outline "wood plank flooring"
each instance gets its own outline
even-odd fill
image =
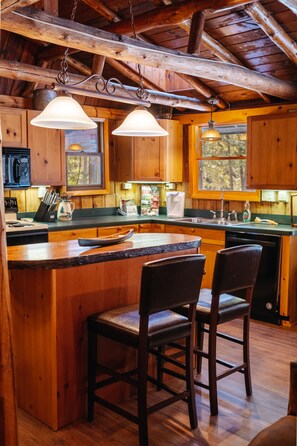
[[[172,445],[199,446],[246,446],[258,431],[286,414],[289,388],[289,362],[297,357],[297,328],[288,329],[251,320],[251,350],[253,394],[249,399],[245,394],[243,375],[238,373],[219,381],[219,413],[217,417],[210,416],[208,398],[208,394],[205,390],[197,388],[196,397],[198,413],[198,429],[190,431],[185,403],[180,402],[150,416],[149,421],[150,446]],[[54,432],[21,410],[18,411],[19,438],[19,446],[138,446],[137,426],[97,404],[94,422],[90,423],[83,419],[71,425]],[[233,360],[237,357],[236,347],[228,347],[221,340],[220,351]],[[228,333],[239,334],[240,321],[226,325]],[[152,402],[160,398],[160,393],[152,389],[151,396]],[[128,407],[136,402],[131,400],[127,403]]]

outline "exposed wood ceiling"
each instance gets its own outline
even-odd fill
[[[210,111],[209,101],[216,97],[218,109],[231,109],[272,104],[297,102],[297,44],[297,0],[149,0],[132,0],[136,40],[131,25],[131,11],[128,0],[79,0],[75,17],[71,22],[73,0],[1,0],[0,91],[1,99],[8,95],[16,98],[16,104],[32,96],[33,90],[51,84],[59,71],[65,50],[69,47],[68,58],[69,71],[74,74],[71,81],[78,81],[91,74],[101,74],[107,79],[116,76],[125,86],[137,87],[140,81],[137,65],[140,64],[144,87],[150,90],[151,103],[173,108],[173,112]],[[75,96],[83,104],[127,109],[127,104],[91,97]]]

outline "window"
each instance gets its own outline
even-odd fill
[[[104,122],[98,120],[96,129],[82,130],[65,130],[66,167],[66,184],[67,190],[73,191],[96,190],[106,191],[106,184],[107,180],[106,175],[107,168],[106,158],[107,152],[106,148]]]
[[[201,135],[207,128],[206,126],[196,127],[193,137],[195,138],[193,142],[195,154],[195,159],[193,156],[192,193],[192,198],[211,198],[215,199],[219,198],[218,192],[224,191],[226,199],[243,200],[250,199],[257,200],[258,192],[246,189],[246,165],[247,149],[246,124],[236,124],[238,125],[214,126],[222,135],[221,140],[212,142],[201,141]]]

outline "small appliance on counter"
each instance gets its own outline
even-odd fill
[[[166,196],[167,216],[169,218],[179,218],[184,216],[184,209],[185,193],[183,192],[174,192],[170,191],[172,192],[166,192]]]
[[[17,198],[13,197],[4,197],[5,213],[6,232],[7,246],[13,246],[25,244],[41,243],[48,242],[48,225],[43,223],[37,223],[32,220],[34,219],[27,218],[19,220],[17,218],[18,206],[17,202]]]

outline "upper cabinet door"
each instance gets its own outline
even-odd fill
[[[27,147],[27,135],[26,114],[26,110],[8,108],[0,107],[1,128],[2,134],[2,143],[3,147],[13,147],[17,148],[22,147]]]
[[[28,110],[28,146],[31,150],[31,180],[33,185],[49,185],[53,186],[60,185],[65,185],[65,156],[63,133],[61,130],[36,127],[30,124],[31,119],[39,114],[39,111]]]
[[[160,120],[160,125],[170,133],[167,137],[119,137],[115,136],[115,154],[114,179],[118,181],[126,181],[130,180],[139,181],[157,181],[182,182],[183,164],[182,127],[178,121],[170,120]]]
[[[296,189],[297,183],[297,113],[287,113],[283,114],[248,117],[248,141],[247,164],[247,186],[251,188],[257,188],[268,189],[272,188],[279,189]]]

